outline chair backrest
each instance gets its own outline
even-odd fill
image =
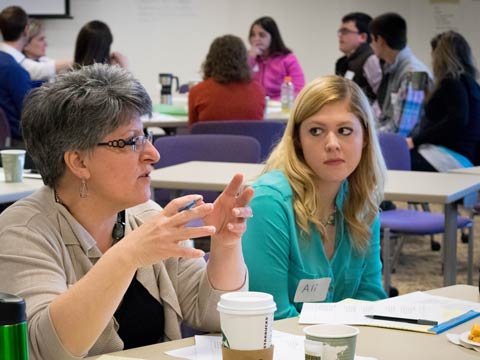
[[[11,133],[10,126],[8,122],[7,118],[3,110],[3,109],[0,108],[0,149],[3,148],[8,147],[10,146],[11,138]]]
[[[382,154],[385,160],[386,165],[389,170],[411,170],[410,149],[409,151],[408,145],[404,137],[398,134],[392,133],[380,133],[378,136]]]
[[[260,162],[260,143],[254,138],[245,136],[218,134],[206,134],[194,135],[190,134],[188,135],[166,136],[157,138],[154,142],[154,145],[159,152],[161,157],[160,161],[155,166],[155,168],[160,168],[177,164],[189,161],[210,161],[239,162],[256,163]],[[155,189],[155,201],[163,206],[170,201],[170,192],[165,190]],[[219,194],[215,192],[200,192],[206,201],[213,201]],[[190,193],[200,193],[197,191],[182,191],[182,195]]]
[[[155,166],[155,168],[160,168],[188,161],[212,161],[239,162],[258,163],[260,160],[260,145],[258,141],[252,137],[235,135],[213,134],[194,135],[188,134],[189,135],[166,136],[160,137],[155,140],[154,145],[160,154],[161,160]]]
[[[282,122],[274,121],[229,120],[224,120],[222,121],[211,121],[199,122],[192,125],[191,132],[193,134],[227,134],[251,136],[258,140],[261,146],[261,160],[264,161],[268,156],[274,146],[284,133],[286,124]]]

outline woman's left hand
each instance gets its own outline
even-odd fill
[[[251,208],[247,206],[254,194],[253,188],[249,187],[242,188],[243,178],[242,174],[236,174],[220,196],[214,201],[214,210],[204,218],[205,225],[214,225],[216,229],[215,235],[212,235],[212,243],[215,242],[216,246],[227,247],[237,246],[242,236],[246,229],[246,219],[253,216]]]

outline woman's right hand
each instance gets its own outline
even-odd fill
[[[188,195],[173,200],[164,208],[162,212],[152,217],[139,227],[130,233],[115,246],[125,247],[128,255],[136,268],[150,265],[165,259],[172,257],[183,257],[194,258],[204,256],[204,251],[184,246],[179,243],[188,239],[214,235],[216,230],[214,226],[187,227],[186,225],[191,221],[195,219],[202,219],[213,211],[213,204],[201,201],[194,207],[188,210],[179,211],[178,210],[193,200],[201,198],[201,195]]]
[[[249,50],[248,53],[249,57],[256,58],[254,57],[261,56],[263,54],[263,50],[258,47],[252,45]]]

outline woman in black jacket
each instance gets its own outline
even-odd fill
[[[411,149],[412,170],[427,171],[445,171],[452,168],[465,166],[480,165],[480,87],[476,81],[478,74],[469,44],[461,34],[453,31],[448,31],[435,36],[431,41],[433,71],[436,83],[434,91],[429,98],[425,107],[425,116],[422,120],[417,133],[406,140]]]

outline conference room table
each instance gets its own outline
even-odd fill
[[[462,360],[479,359],[480,353],[453,344],[448,341],[444,333],[438,335],[366,326],[358,326],[360,330],[357,340],[356,354],[375,358],[379,360],[425,360],[429,359],[442,360]],[[110,354],[124,358],[132,358],[148,360],[159,360],[176,359],[164,353],[168,351],[194,345],[194,337],[179,340],[127,350]],[[454,299],[478,302],[480,301],[479,292],[477,287],[466,285],[456,285],[427,291],[429,294],[447,297]],[[274,329],[297,335],[303,335],[302,329],[306,326],[298,324],[298,317],[274,321]],[[474,323],[479,322],[479,317],[446,331],[450,333],[459,334],[469,330]],[[99,359],[99,357],[91,357],[90,360]]]
[[[449,172],[453,173],[468,174],[472,175],[476,175],[480,176],[480,166],[474,166],[476,167],[461,168],[450,170]]]
[[[384,192],[384,196],[386,200],[394,201],[436,203],[443,205],[445,217],[445,228],[443,249],[444,272],[444,286],[456,284],[457,264],[457,230],[456,221],[458,213],[457,204],[464,198],[480,191],[480,178],[464,174],[450,173],[441,173],[388,170],[387,175],[387,180]],[[246,184],[251,183],[263,170],[264,164],[258,164],[197,161],[193,161],[154,170],[151,174],[151,188],[172,189],[172,195],[177,196],[179,191],[183,190],[210,191],[222,191],[235,173],[243,173]]]
[[[143,117],[142,120],[144,127],[159,127],[164,129],[166,133],[172,135],[176,134],[178,130],[188,128],[188,112],[186,103],[183,102],[185,98],[180,97],[176,97],[172,106],[173,111],[170,113],[167,109],[167,112],[160,112],[166,107],[160,107],[159,104],[154,105],[153,110],[152,117]],[[264,120],[269,121],[275,121],[286,122],[288,119],[289,113],[282,112],[278,102],[271,101],[265,114]]]
[[[5,180],[3,168],[0,168],[0,204],[14,202],[33,193],[35,191],[39,189],[43,186],[43,181],[39,178],[35,179],[31,178],[24,178],[22,182],[16,183],[9,183],[5,182]]]

